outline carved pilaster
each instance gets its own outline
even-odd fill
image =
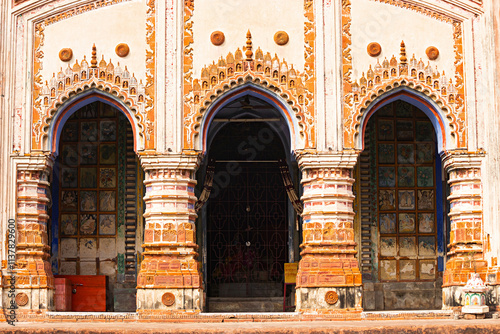
[[[48,243],[48,223],[49,219],[48,210],[51,200],[49,179],[52,172],[53,158],[44,156],[21,158],[17,164],[17,184],[16,261],[14,273],[16,290],[17,294],[22,293],[26,294],[28,300],[25,305],[20,306],[21,309],[53,309],[53,299],[54,279],[49,261],[50,253],[50,247]],[[10,275],[4,275],[4,285],[10,285]]]
[[[303,221],[303,234],[302,255],[297,276],[297,311],[301,312],[316,311],[327,313],[339,309],[361,310],[361,275],[356,255],[354,236],[353,183],[352,172],[358,156],[357,152],[340,152],[336,154],[302,154],[298,156],[298,163],[302,173],[304,211],[302,215]]]
[[[483,247],[482,197],[481,170],[482,153],[468,153],[450,153],[443,156],[443,166],[449,177],[450,194],[448,198],[450,206],[450,242],[448,246],[447,261],[443,279],[444,294],[443,302],[445,307],[459,306],[461,303],[457,287],[464,286],[472,273],[476,272],[480,273],[482,279],[486,280],[487,261],[484,260]]]
[[[137,305],[139,311],[168,310],[200,310],[202,303],[202,281],[195,237],[195,220],[197,216],[194,209],[196,198],[194,194],[194,188],[196,184],[195,173],[199,163],[199,155],[168,155],[158,156],[142,156],[141,162],[145,172],[145,179],[146,193],[144,198],[146,209],[144,216],[146,221],[144,237],[144,256],[138,277]]]

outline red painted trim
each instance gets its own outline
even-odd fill
[[[66,106],[64,110],[58,117],[53,130],[53,134],[52,138],[51,149],[52,153],[55,153],[57,148],[57,135],[59,127],[61,126],[61,121],[64,115],[72,110],[75,105],[80,103],[91,98],[96,97],[103,101],[105,101],[112,105],[123,113],[127,118],[131,124],[132,129],[134,138],[134,151],[137,152],[137,143],[135,139],[136,138],[136,129],[132,117],[127,109],[120,104],[119,102],[112,98],[97,92],[95,92],[75,100],[70,105]]]
[[[284,115],[286,115],[286,119],[290,128],[292,129],[291,134],[292,138],[291,139],[292,142],[295,142],[295,132],[294,125],[292,119],[287,110],[277,98],[270,94],[264,91],[257,89],[253,87],[245,87],[244,89],[238,90],[229,94],[225,96],[219,100],[211,107],[210,112],[206,115],[205,120],[209,119],[219,111],[224,105],[228,100],[237,95],[239,95],[247,91],[251,91],[259,95],[264,96],[272,101],[276,105],[273,107],[281,109]],[[206,151],[207,140],[209,125],[211,124],[206,125],[203,130],[203,153],[207,152]]]
[[[402,91],[395,94],[389,96],[376,103],[370,110],[368,114],[366,115],[362,129],[362,133],[361,134],[363,139],[362,142],[362,150],[364,150],[364,139],[366,127],[367,123],[370,118],[380,107],[386,101],[393,98],[401,96],[406,96],[419,102],[423,104],[431,111],[435,118],[438,122],[440,126],[442,136],[443,150],[446,148],[446,137],[445,126],[442,121],[438,113],[435,109],[429,102],[422,98],[416,95],[409,93],[405,91]]]

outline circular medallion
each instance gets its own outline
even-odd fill
[[[215,31],[211,34],[210,38],[211,42],[215,45],[218,46],[224,43],[225,39],[225,36],[223,32],[219,31]]]
[[[28,304],[29,298],[27,294],[22,292],[21,292],[17,294],[15,298],[17,306],[24,306]]]
[[[379,43],[373,42],[371,43],[369,43],[367,47],[367,51],[370,56],[375,57],[379,56],[381,52],[381,46]]]
[[[64,48],[60,50],[59,55],[60,60],[64,61],[65,62],[69,61],[72,59],[73,53],[71,48]]]
[[[437,59],[439,55],[439,51],[436,47],[432,46],[431,46],[426,49],[426,54],[430,60],[435,60]]]
[[[175,297],[172,293],[168,292],[166,293],[164,293],[162,297],[162,303],[166,306],[170,306],[174,305],[175,301]]]
[[[284,31],[279,31],[275,33],[274,37],[274,41],[279,45],[285,45],[288,43],[289,39],[289,38],[288,34]]]
[[[117,45],[115,49],[116,54],[120,57],[125,57],[129,54],[130,50],[129,46],[125,43],[121,43]]]
[[[328,291],[325,296],[325,300],[328,304],[333,305],[337,303],[338,299],[338,295],[335,291],[331,290],[332,291]]]

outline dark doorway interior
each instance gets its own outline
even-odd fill
[[[206,212],[207,236],[207,270],[206,274],[208,303],[209,311],[278,311],[282,309],[284,264],[288,259],[288,199],[280,173],[278,159],[285,159],[282,141],[270,126],[262,122],[238,122],[225,124],[216,135],[212,143],[208,158],[216,161],[214,188],[208,201]]]

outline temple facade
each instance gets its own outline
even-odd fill
[[[0,10],[0,242],[2,307],[7,308],[14,299],[21,313],[56,311],[56,279],[73,280],[73,294],[104,278],[105,288],[96,298],[106,302],[103,310],[151,315],[238,311],[295,312],[301,314],[357,313],[373,310],[458,310],[466,302],[463,287],[476,272],[487,286],[486,303],[493,312],[500,308],[500,251],[500,39],[499,35],[500,3],[493,0],[232,0],[2,0]],[[88,311],[94,303],[88,295],[72,311]]]

